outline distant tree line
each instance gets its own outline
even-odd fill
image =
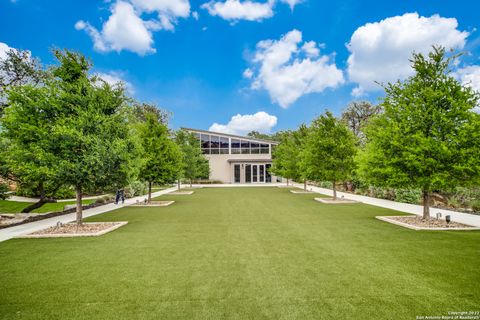
[[[473,110],[479,105],[479,94],[467,86],[462,85],[451,73],[450,67],[457,56],[447,56],[444,48],[434,46],[429,55],[413,54],[411,61],[414,75],[405,80],[383,85],[386,97],[376,106],[368,102],[352,102],[338,119],[328,111],[313,120],[309,126],[302,125],[296,130],[281,132],[280,137],[281,144],[274,150],[272,171],[281,176],[299,181],[331,182],[335,199],[337,182],[353,184],[357,182],[381,187],[416,188],[421,190],[424,209],[423,217],[428,219],[432,192],[462,186],[478,185],[480,176],[480,115]]]

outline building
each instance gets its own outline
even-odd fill
[[[280,178],[273,175],[270,171],[272,163],[272,151],[278,142],[241,136],[214,132],[188,128],[183,129],[196,135],[199,141],[199,146],[209,162],[210,168],[210,180],[220,181],[223,183],[265,183],[280,182]]]

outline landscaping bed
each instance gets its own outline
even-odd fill
[[[349,204],[360,203],[357,201],[351,200],[343,198],[331,199],[333,198],[314,198],[314,200],[325,204]]]
[[[480,230],[480,228],[456,222],[451,221],[447,224],[446,220],[432,218],[428,219],[424,219],[419,216],[377,216],[376,218],[380,220],[415,230]]]
[[[59,224],[55,226],[32,233],[27,235],[21,236],[18,238],[41,238],[64,237],[78,237],[95,236],[99,236],[112,231],[128,223],[129,222],[123,221],[125,222],[101,222],[83,223],[79,226],[75,223]]]
[[[190,195],[194,193],[194,191],[175,191],[168,193],[168,195]]]
[[[174,203],[176,201],[160,201],[152,200],[150,203],[146,202],[138,202],[134,204],[130,205],[132,206],[141,207],[163,207],[168,206]]]
[[[313,191],[299,190],[290,190],[291,193],[296,194],[310,194],[314,193]]]

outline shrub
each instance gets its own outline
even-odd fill
[[[129,183],[129,185],[124,188],[124,193],[125,197],[131,198],[131,197],[143,195],[147,193],[148,189],[147,184],[143,182],[139,181],[133,181]]]
[[[395,201],[406,203],[414,204],[418,204],[420,203],[421,195],[421,191],[418,189],[396,189],[395,192]]]
[[[472,200],[470,203],[470,207],[476,212],[480,212],[480,199],[475,199],[477,200]]]
[[[7,197],[7,193],[9,190],[8,185],[4,183],[0,183],[0,200],[5,200]]]
[[[104,204],[106,201],[103,197],[102,198],[98,198],[95,200],[95,204]]]

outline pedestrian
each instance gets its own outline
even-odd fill
[[[125,198],[124,193],[124,189],[122,188],[118,188],[116,192],[115,204],[119,204],[118,203],[121,199],[123,205],[124,203]]]

